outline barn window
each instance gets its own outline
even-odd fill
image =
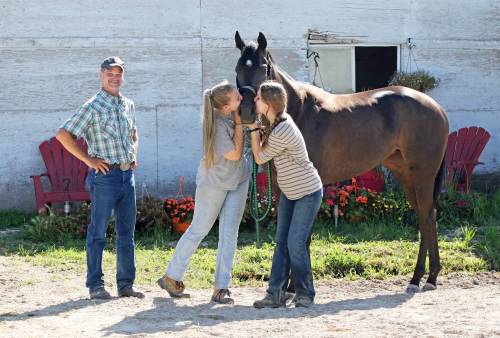
[[[323,40],[319,42],[310,38],[308,42],[308,52],[309,80],[317,85],[329,91],[336,93],[350,93],[387,86],[389,80],[393,73],[400,70],[400,45],[394,44],[372,44],[350,43],[328,43]],[[319,55],[319,59],[317,59],[318,67],[315,64],[314,55]]]

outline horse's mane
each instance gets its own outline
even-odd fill
[[[388,87],[381,89],[376,89],[363,92],[348,94],[332,94],[319,87],[313,85],[309,83],[296,80],[274,62],[272,55],[268,51],[267,56],[268,62],[270,61],[274,72],[276,73],[296,92],[299,99],[304,100],[308,97],[313,99],[320,108],[332,112],[336,112],[346,110],[351,111],[358,106],[366,106],[367,102],[370,105],[377,103],[379,99],[387,95],[397,93],[409,96],[415,95],[416,94],[410,95],[404,90],[408,88],[396,87]]]
[[[354,108],[359,105],[366,104],[366,97],[367,93],[341,94],[333,94],[328,92],[321,88],[308,83],[293,79],[289,74],[273,62],[273,68],[288,84],[291,87],[296,91],[298,97],[302,100],[304,100],[308,97],[313,98],[317,105],[323,109],[332,112],[347,110],[351,111]],[[371,100],[373,104],[377,102],[377,97],[373,97]]]

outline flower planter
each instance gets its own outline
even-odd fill
[[[180,234],[183,234],[189,227],[191,222],[187,221],[179,221],[177,222],[172,222],[172,227],[174,231]]]

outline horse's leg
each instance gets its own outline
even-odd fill
[[[435,208],[433,204],[431,214],[432,212],[432,218],[429,224],[429,250],[429,275],[426,283],[423,288],[424,291],[428,291],[436,289],[437,277],[441,269],[439,253],[439,249],[437,235],[437,213]]]
[[[425,270],[425,256],[428,249],[429,255],[429,278],[423,290],[428,290],[435,289],[436,278],[440,270],[436,224],[436,211],[434,207],[433,188],[434,190],[434,175],[426,175],[425,177],[418,175],[416,182],[416,193],[418,208],[419,226],[421,237],[419,256],[414,276],[409,284],[418,285]],[[424,266],[419,266],[420,263]],[[423,260],[421,256],[423,254]]]
[[[422,232],[422,227],[421,223],[423,219],[419,211],[419,206],[414,182],[416,181],[412,175],[412,171],[406,169],[408,166],[399,151],[397,151],[381,163],[391,171],[402,186],[404,190],[406,198],[419,217],[420,244],[417,261],[413,276],[406,290],[409,293],[414,293],[419,291],[419,284],[421,279],[425,273],[425,265],[427,253],[427,244],[426,237]]]
[[[415,189],[413,184],[410,179],[404,179],[400,181],[403,186],[406,196],[410,204],[415,211],[419,217],[419,221],[420,241],[419,248],[416,265],[413,276],[407,288],[407,292],[419,292],[419,284],[421,279],[425,273],[425,264],[426,260],[428,243],[427,242],[427,237],[422,232],[422,217],[419,212],[419,205],[417,201],[417,197]]]

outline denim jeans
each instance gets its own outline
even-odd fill
[[[115,218],[116,248],[116,278],[118,290],[132,286],[135,278],[135,250],[134,235],[136,219],[136,200],[134,175],[132,170],[124,171],[117,169],[112,169],[105,175],[90,169],[87,179],[87,183],[91,196],[91,223],[87,229],[86,246],[87,268],[87,278],[86,285],[89,289],[94,290],[104,286],[102,267],[102,257],[106,242],[106,235],[107,225],[113,210]]]
[[[238,233],[239,227],[243,214],[248,191],[249,180],[245,180],[244,182],[240,183],[236,189],[231,191],[221,190],[214,187],[204,186],[196,188],[195,199],[196,204],[192,222],[189,228],[182,236],[177,244],[173,257],[166,269],[166,275],[175,280],[182,281],[192,256],[202,240],[209,232],[218,216],[219,218],[219,236],[216,265],[215,278],[215,287],[219,289],[224,289],[228,288],[231,280],[231,272],[237,244]]]
[[[311,232],[314,221],[320,206],[323,193],[322,188],[315,192],[305,196],[297,200],[289,200],[282,192],[279,202],[275,250],[274,251],[271,272],[267,293],[271,295],[277,303],[283,303],[288,281],[290,270],[293,276],[295,291],[297,296],[305,296],[314,301],[315,293],[311,269],[311,264],[306,244]]]

